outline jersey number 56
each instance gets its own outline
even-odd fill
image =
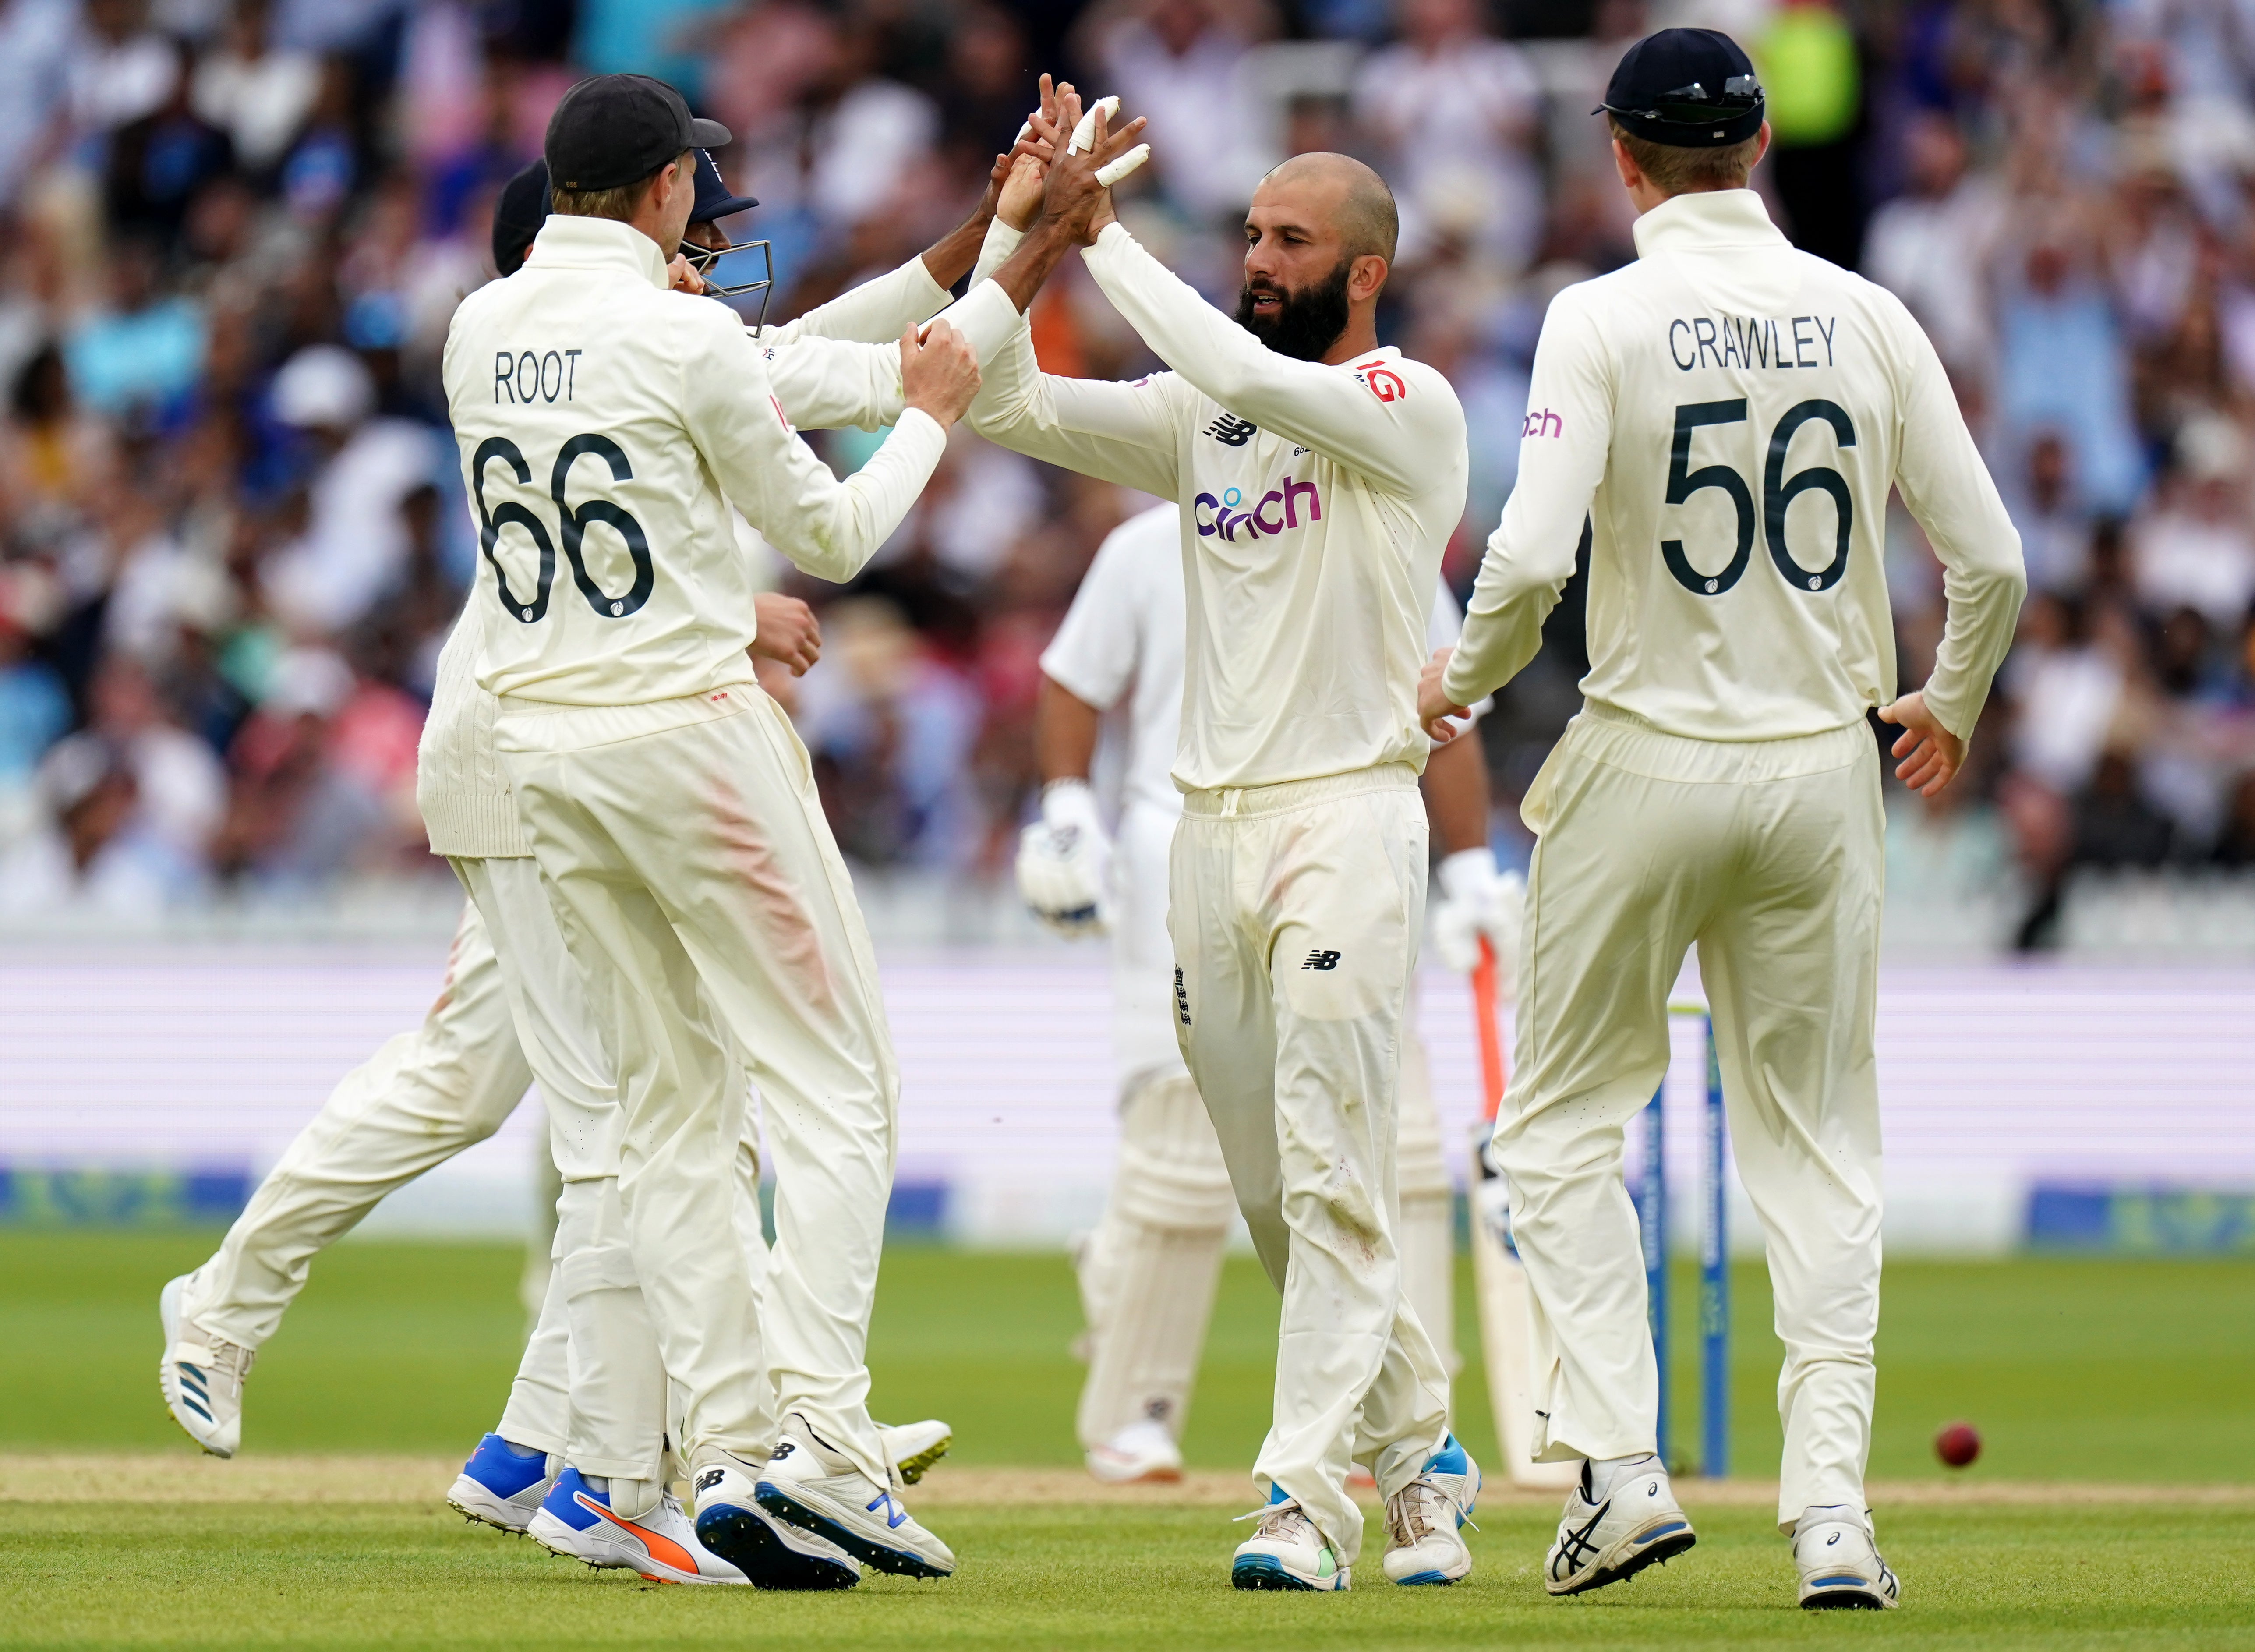
[[[1805,401],[1790,409],[1778,422],[1769,441],[1763,487],[1763,524],[1770,558],[1790,586],[1816,593],[1837,584],[1846,568],[1854,511],[1846,480],[1837,468],[1814,465],[1786,479],[1783,471],[1790,439],[1803,424],[1818,418],[1829,423],[1841,449],[1855,446],[1856,433],[1848,413],[1833,402],[1821,398]],[[1732,589],[1750,562],[1755,519],[1753,501],[1745,478],[1726,464],[1689,468],[1693,432],[1701,426],[1739,424],[1748,419],[1747,401],[1741,399],[1678,405],[1675,414],[1665,503],[1681,505],[1701,489],[1717,489],[1727,495],[1736,510],[1736,548],[1730,564],[1714,574],[1702,574],[1690,565],[1681,539],[1663,539],[1661,547],[1666,567],[1680,585],[1695,594],[1712,596]],[[1812,488],[1828,493],[1837,508],[1836,552],[1828,566],[1812,572],[1794,560],[1787,547],[1785,531],[1788,510],[1795,497]]]
[[[550,491],[559,517],[562,546],[578,589],[599,617],[621,618],[636,612],[647,602],[654,584],[654,570],[646,537],[638,521],[623,507],[608,499],[590,499],[575,509],[567,501],[566,489],[573,464],[585,455],[606,460],[614,482],[629,481],[633,473],[624,452],[608,436],[589,432],[571,437],[560,448],[551,472]],[[481,523],[481,550],[494,569],[501,604],[519,622],[534,623],[546,615],[555,571],[556,552],[544,524],[529,507],[509,500],[488,509],[484,492],[487,467],[495,459],[507,464],[519,485],[530,485],[533,473],[520,449],[507,438],[493,437],[481,443],[473,457],[473,482]],[[589,574],[582,553],[587,526],[596,522],[610,526],[626,545],[635,574],[629,590],[616,597],[604,591]],[[529,599],[515,594],[495,553],[502,528],[512,524],[523,528],[539,554],[536,588]]]

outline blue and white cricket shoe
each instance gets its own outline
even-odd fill
[[[1617,1473],[1603,1498],[1596,1494],[1592,1466],[1585,1461],[1580,1480],[1569,1494],[1557,1534],[1546,1560],[1545,1587],[1554,1596],[1578,1593],[1629,1578],[1647,1566],[1664,1562],[1692,1549],[1697,1540],[1689,1521],[1673,1496],[1668,1475],[1655,1457],[1642,1466]]]
[[[1892,1609],[1900,1604],[1900,1582],[1878,1551],[1867,1513],[1849,1506],[1807,1508],[1795,1525],[1793,1536],[1794,1554],[1799,1573],[1799,1605],[1804,1609]]]
[[[193,1274],[173,1278],[161,1290],[159,1304],[160,1324],[165,1346],[160,1363],[160,1392],[172,1417],[207,1454],[231,1459],[241,1442],[242,1384],[255,1358],[255,1351],[214,1336],[185,1315],[182,1300]]]
[[[446,1503],[472,1521],[484,1523],[522,1536],[555,1480],[548,1453],[513,1445],[495,1432],[483,1436],[447,1494]]]
[[[1233,1588],[1248,1591],[1346,1591],[1352,1587],[1351,1568],[1338,1565],[1335,1551],[1299,1503],[1279,1486],[1273,1486],[1268,1506],[1240,1519],[1258,1519],[1255,1533],[1234,1550],[1231,1575]]]
[[[828,1541],[866,1565],[896,1575],[929,1578],[952,1575],[956,1563],[951,1549],[914,1519],[898,1500],[893,1485],[873,1480],[850,1459],[825,1443],[800,1413],[787,1417],[782,1439],[760,1477],[756,1490],[758,1506],[787,1524]]]
[[[695,1530],[706,1547],[740,1568],[757,1588],[782,1591],[828,1591],[855,1586],[862,1575],[853,1556],[819,1535],[794,1527],[761,1507],[758,1495],[760,1472],[756,1466],[716,1447],[699,1451],[691,1474],[696,1505]]]
[[[613,1511],[609,1490],[596,1491],[575,1468],[565,1466],[528,1525],[528,1535],[548,1550],[599,1569],[629,1569],[650,1581],[692,1585],[747,1585],[742,1571],[711,1552],[699,1541],[678,1500],[664,1492],[656,1508],[629,1519]]]
[[[1441,1449],[1428,1459],[1416,1478],[1386,1501],[1388,1546],[1383,1563],[1385,1573],[1394,1584],[1405,1585],[1451,1585],[1468,1575],[1473,1562],[1459,1533],[1475,1509],[1481,1484],[1480,1470],[1452,1434],[1448,1434]]]

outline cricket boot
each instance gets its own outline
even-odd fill
[[[528,1534],[547,1549],[598,1569],[629,1569],[650,1581],[697,1585],[746,1585],[745,1573],[700,1544],[679,1500],[661,1490],[655,1507],[629,1517],[614,1511],[610,1481],[597,1482],[566,1466],[528,1525]]]
[[[1335,1551],[1302,1507],[1280,1487],[1272,1487],[1269,1505],[1240,1519],[1258,1519],[1255,1533],[1234,1550],[1231,1575],[1233,1588],[1249,1591],[1345,1591],[1351,1588],[1351,1569],[1338,1565]]]
[[[835,1544],[863,1564],[896,1575],[928,1578],[952,1575],[956,1562],[951,1549],[910,1515],[889,1485],[875,1482],[849,1459],[822,1440],[800,1413],[787,1417],[780,1442],[759,1480],[756,1496],[761,1508],[781,1520]]]
[[[1552,1596],[1578,1593],[1631,1578],[1644,1568],[1689,1550],[1697,1542],[1689,1521],[1674,1498],[1666,1471],[1655,1456],[1612,1466],[1601,1480],[1599,1466],[1585,1461],[1577,1487],[1569,1494],[1556,1537],[1546,1560],[1545,1587]]]
[[[1129,1424],[1085,1452],[1086,1467],[1093,1478],[1105,1484],[1179,1481],[1183,1474],[1183,1459],[1172,1434],[1163,1422],[1148,1418]]]
[[[948,1424],[934,1418],[903,1425],[876,1424],[887,1463],[902,1486],[916,1485],[926,1472],[946,1454],[952,1444],[952,1432]]]
[[[716,1447],[699,1452],[690,1477],[695,1501],[695,1530],[705,1546],[740,1568],[759,1589],[793,1592],[827,1591],[855,1586],[862,1576],[852,1556],[819,1536],[797,1529],[760,1507],[757,1495],[761,1471],[754,1465]]]
[[[1867,1513],[1846,1505],[1806,1508],[1793,1531],[1794,1555],[1799,1573],[1799,1605],[1804,1609],[1892,1609],[1899,1604],[1900,1581],[1878,1552]]]
[[[255,1359],[255,1351],[211,1335],[184,1314],[182,1304],[186,1289],[194,1277],[193,1274],[173,1278],[160,1292],[159,1312],[165,1349],[160,1363],[160,1391],[172,1417],[207,1454],[231,1459],[241,1443],[242,1383]]]
[[[1442,1450],[1428,1459],[1417,1477],[1386,1501],[1388,1545],[1382,1566],[1388,1579],[1401,1585],[1451,1585],[1463,1578],[1472,1570],[1472,1557],[1459,1533],[1475,1509],[1481,1484],[1480,1471],[1452,1434],[1446,1436]]]
[[[483,1436],[446,1496],[448,1504],[473,1522],[485,1523],[515,1535],[523,1535],[556,1480],[555,1466],[547,1453],[512,1445],[495,1432]]]

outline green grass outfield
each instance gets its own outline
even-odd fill
[[[1349,1599],[1237,1596],[1225,1585],[1233,1506],[1078,1501],[1015,1506],[1007,1467],[1071,1465],[1077,1304],[1063,1259],[899,1248],[889,1253],[871,1348],[880,1415],[948,1417],[979,1494],[932,1493],[931,1518],[965,1557],[961,1577],[923,1587],[876,1578],[842,1599],[655,1589],[585,1572],[445,1514],[442,1459],[462,1452],[496,1413],[523,1325],[513,1298],[518,1256],[509,1248],[354,1242],[330,1254],[250,1380],[244,1459],[199,1465],[155,1397],[157,1287],[208,1252],[214,1234],[0,1234],[0,1321],[11,1332],[0,1398],[0,1646],[542,1646],[772,1635],[801,1647],[1113,1647],[1768,1646],[1853,1636],[1949,1648],[2255,1647],[2255,1497],[2226,1489],[2255,1484],[2255,1262],[1899,1262],[1886,1275],[1873,1478],[1901,1487],[1879,1527],[1911,1604],[1883,1618],[1793,1612],[1789,1563],[1759,1501],[1681,1482],[1703,1540],[1685,1561],[1583,1602],[1545,1601],[1535,1571],[1556,1515],[1541,1503],[1499,1498],[1483,1514],[1474,1578],[1454,1591],[1395,1591],[1378,1583],[1375,1545]],[[1248,1262],[1230,1262],[1186,1444],[1194,1466],[1242,1472],[1266,1420],[1275,1299]],[[1774,1473],[1776,1349],[1759,1268],[1734,1276],[1736,1472]],[[430,1460],[430,1488],[357,1501],[342,1470],[308,1502],[226,1480],[305,1452],[415,1452]],[[123,1453],[195,1477],[197,1501],[155,1489],[61,1500],[11,1467],[52,1453]],[[1976,1469],[1952,1477],[1931,1458],[1933,1430],[1961,1416],[1982,1427],[1988,1446]],[[1458,1387],[1462,1435],[1486,1463],[1495,1459],[1476,1360]],[[2209,1486],[2197,1504],[2132,1495],[2129,1484]],[[1679,1346],[1678,1416],[1695,1414],[1689,1346]],[[2042,1480],[2081,1483],[2055,1501],[2027,1487]]]

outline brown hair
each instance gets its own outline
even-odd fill
[[[631,220],[636,202],[658,175],[688,157],[692,151],[688,151],[638,180],[601,190],[580,191],[551,185],[550,211],[554,214],[582,216],[626,221]]]
[[[1760,148],[1760,133],[1732,145],[1697,148],[1657,144],[1628,132],[1617,119],[1608,119],[1613,134],[1646,178],[1666,195],[1746,187]]]

